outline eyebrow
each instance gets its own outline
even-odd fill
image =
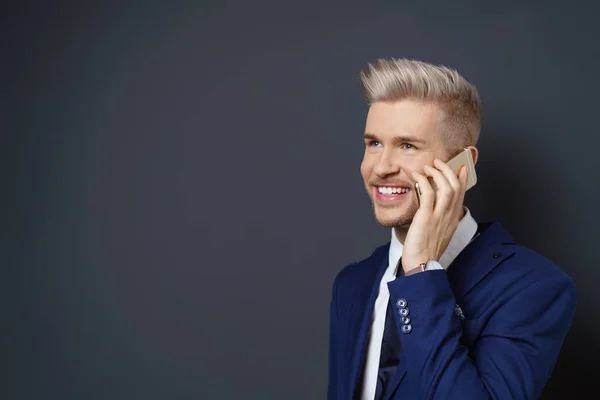
[[[424,140],[413,136],[394,136],[392,140],[395,142],[409,142],[425,144],[428,143]],[[373,134],[365,132],[364,134],[364,138],[367,139],[374,140],[378,140],[377,136]]]

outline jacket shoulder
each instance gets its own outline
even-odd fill
[[[497,222],[483,224],[489,227],[490,235],[490,239],[483,244],[492,248],[502,254],[510,254],[499,265],[495,267],[492,276],[497,277],[500,275],[506,278],[507,283],[511,282],[518,287],[528,286],[534,284],[560,283],[569,291],[574,290],[574,284],[571,278],[558,264],[531,248],[515,240],[509,232]]]
[[[559,284],[563,291],[569,292],[576,297],[576,288],[573,280],[569,274],[555,262],[536,251],[528,247],[521,244],[514,244],[514,253],[510,260],[510,264],[518,265],[523,283],[527,283],[532,284],[536,282],[551,282],[555,284]]]
[[[477,300],[471,305],[475,308],[469,312],[474,316],[494,309],[500,303],[519,298],[521,302],[525,301],[538,302],[567,302],[570,308],[574,308],[578,298],[574,280],[554,261],[522,243],[513,241],[506,243],[497,243],[491,246],[492,250],[504,255],[504,259],[494,266],[483,280],[477,285],[478,289],[471,292],[468,298]]]

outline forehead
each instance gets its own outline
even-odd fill
[[[376,102],[371,105],[367,117],[365,131],[366,132],[380,136],[406,136],[404,135],[416,136],[422,139],[429,141],[441,140],[441,133],[440,124],[441,110],[435,103],[409,99],[404,99],[392,102]]]

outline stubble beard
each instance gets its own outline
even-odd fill
[[[407,210],[400,215],[392,218],[384,218],[378,217],[376,207],[373,201],[373,213],[376,220],[382,227],[387,228],[397,228],[406,227],[410,226],[415,215],[418,210],[419,206],[416,202],[411,202]]]

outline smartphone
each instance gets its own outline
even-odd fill
[[[466,166],[468,169],[468,178],[467,183],[466,190],[468,190],[474,186],[477,182],[477,178],[471,151],[468,149],[463,149],[460,153],[446,163],[456,172],[457,176],[462,166]],[[420,195],[421,195],[418,182],[415,185],[415,192],[420,205]],[[435,193],[437,191],[437,187],[432,177],[429,177],[429,181]]]

